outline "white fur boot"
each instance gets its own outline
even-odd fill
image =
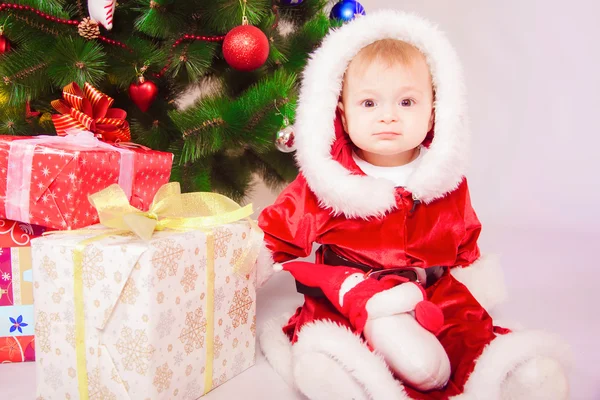
[[[512,371],[508,375],[502,386],[502,400],[563,400],[568,399],[569,391],[569,386],[567,377],[564,370],[559,362],[552,358],[539,356],[531,359],[518,366]]]

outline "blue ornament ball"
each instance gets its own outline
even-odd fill
[[[338,19],[346,22],[350,21],[354,19],[356,15],[366,15],[364,7],[358,2],[354,0],[342,0],[335,4],[330,13],[330,19]]]
[[[293,6],[301,4],[305,0],[279,0],[280,4],[281,4],[285,6]]]

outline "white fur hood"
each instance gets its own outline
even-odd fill
[[[348,217],[367,218],[382,215],[396,206],[395,189],[391,182],[353,173],[332,156],[332,147],[336,139],[336,112],[345,71],[352,58],[364,47],[380,39],[389,38],[402,40],[415,46],[424,54],[429,65],[436,94],[434,137],[419,166],[409,178],[406,189],[422,202],[428,203],[444,196],[455,189],[461,182],[465,173],[469,138],[464,82],[458,57],[445,35],[429,22],[414,15],[392,10],[379,10],[366,16],[362,16],[329,33],[320,47],[312,54],[303,74],[295,125],[295,133],[297,145],[296,159],[309,186],[324,207],[331,209],[334,214],[343,214]]]

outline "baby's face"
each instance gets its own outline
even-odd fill
[[[424,58],[420,57],[414,60],[408,65],[397,63],[391,64],[376,60],[367,65],[358,66],[351,62],[348,68],[340,105],[344,127],[353,142],[362,152],[366,160],[377,165],[401,165],[409,161],[415,149],[422,143],[433,124],[433,92],[429,70]]]

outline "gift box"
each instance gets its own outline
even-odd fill
[[[45,136],[29,137],[0,136],[0,217],[62,230],[75,229],[98,223],[98,215],[87,200],[88,195],[116,183],[121,186],[134,206],[143,209],[148,207],[157,189],[169,180],[173,154],[155,151],[137,145],[120,143],[110,144],[98,140],[91,132],[83,132],[62,137]]]
[[[0,219],[0,363],[31,361],[35,360],[33,331],[34,327],[32,265],[31,261],[30,240],[42,234],[46,228],[15,221]]]
[[[146,240],[120,229],[109,230],[105,227],[80,231],[60,232],[34,240],[32,244],[36,306],[36,363],[37,393],[45,398],[170,399],[195,399],[253,365],[255,360],[255,274],[253,269],[263,233],[253,223],[239,218],[249,216],[251,211],[240,214],[239,210],[219,216],[167,222],[153,209],[146,213],[132,213],[127,223],[141,218],[161,229]],[[156,198],[153,203],[159,209],[165,204]],[[109,219],[115,220],[114,210],[109,207]],[[186,230],[169,230],[171,226]],[[193,225],[202,229],[190,230]]]

